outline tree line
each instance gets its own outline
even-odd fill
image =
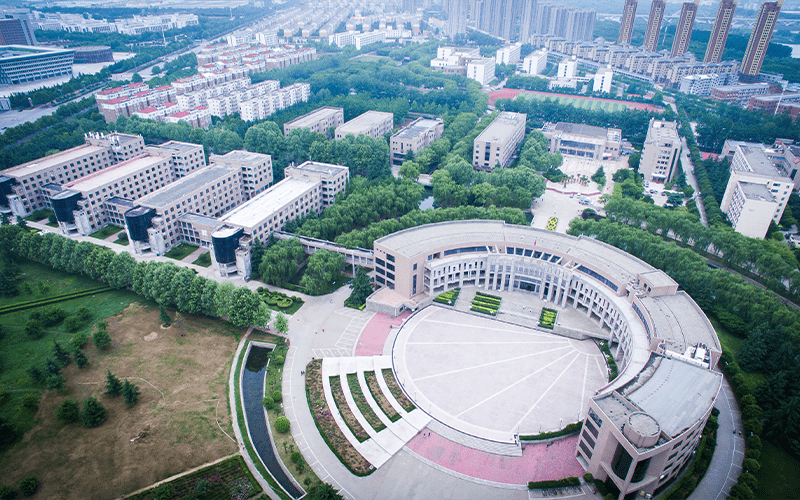
[[[145,299],[152,300],[162,305],[176,308],[182,312],[225,318],[234,326],[241,327],[253,325],[265,328],[270,316],[270,310],[257,295],[245,287],[237,287],[230,282],[221,284],[198,275],[193,270],[170,263],[152,261],[138,262],[127,252],[116,254],[113,250],[87,242],[80,242],[52,233],[43,234],[25,231],[21,226],[0,225],[0,243],[16,255],[62,271],[84,275],[96,280],[100,280],[117,289],[130,288]]]

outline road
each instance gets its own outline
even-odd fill
[[[685,138],[681,138],[682,144],[681,163],[685,173],[687,182],[694,190],[695,192],[694,198],[700,215],[701,222],[705,227],[709,227],[709,224],[698,185],[694,170],[694,166],[689,155],[689,148]]]

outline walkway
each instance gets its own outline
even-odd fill
[[[695,193],[694,197],[700,216],[701,222],[705,227],[709,227],[709,225],[703,202],[702,197],[697,181],[694,170],[694,166],[689,155],[689,148],[685,137],[681,138],[682,143],[681,164],[686,175],[687,183],[694,189]]]
[[[717,445],[709,468],[706,474],[688,500],[721,500],[727,497],[737,478],[742,469],[745,445],[744,440],[738,433],[743,428],[736,399],[730,386],[725,379],[715,406],[721,411],[718,417],[719,427],[717,433]]]

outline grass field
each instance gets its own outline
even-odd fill
[[[95,232],[90,234],[89,236],[98,239],[103,240],[123,230],[124,228],[113,224],[109,224],[109,225],[102,228]]]
[[[207,252],[202,254],[196,259],[191,263],[202,267],[210,267],[211,263],[211,259],[210,252]]]
[[[533,99],[540,100],[553,99],[560,104],[573,106],[580,109],[593,110],[602,110],[612,112],[628,110],[628,106],[622,103],[600,101],[584,99],[563,95],[561,96],[543,95],[524,93],[520,93],[519,96],[524,99]]]
[[[232,434],[227,398],[227,383],[232,355],[242,331],[210,319],[177,315],[171,328],[161,329],[157,308],[137,302],[110,318],[108,329],[113,341],[107,352],[99,352],[90,344],[84,349],[90,364],[81,371],[72,363],[64,369],[66,385],[63,395],[53,391],[45,392],[40,400],[33,427],[20,442],[2,456],[0,467],[4,472],[0,484],[16,484],[23,476],[36,475],[42,483],[37,497],[62,499],[115,498],[186,470],[236,452],[238,446],[220,430],[217,419],[228,434]],[[97,397],[108,411],[108,419],[98,428],[88,429],[78,424],[65,425],[55,418],[55,410],[66,397],[82,400],[89,396]],[[128,408],[120,397],[112,398],[103,395],[106,369],[137,384],[142,393],[136,406]]]
[[[177,260],[181,260],[188,256],[199,248],[199,246],[183,242],[178,245],[172,248],[164,254],[167,257]]]
[[[760,471],[756,474],[759,484],[758,488],[754,492],[756,498],[763,500],[774,500],[794,498],[800,498],[800,481],[798,481],[797,473],[800,469],[800,462],[780,448],[764,440],[762,452],[760,459],[761,467]]]

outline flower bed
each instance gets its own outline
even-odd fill
[[[502,300],[500,297],[479,292],[477,292],[471,304],[471,310],[477,312],[493,316],[496,316]]]
[[[558,223],[558,218],[554,216],[548,220],[548,223],[545,229],[553,231],[555,230]]]
[[[270,291],[262,287],[258,287],[257,292],[261,298],[270,308],[280,310],[288,314],[292,314],[298,310],[304,303],[303,300],[296,296],[289,296],[284,293],[275,291]]]
[[[348,441],[334,419],[325,399],[321,371],[322,360],[313,360],[306,367],[306,389],[307,401],[319,433],[342,464],[350,470],[354,475],[363,476],[371,474],[374,470],[372,466]]]
[[[539,322],[539,326],[545,328],[553,330],[557,318],[558,312],[555,310],[547,308],[543,308],[540,315]]]
[[[440,294],[436,296],[433,300],[438,303],[449,305],[453,306],[456,302],[460,292],[460,288],[456,288]]]
[[[406,397],[396,380],[391,369],[387,368],[382,370],[382,374],[391,393],[405,411],[410,412],[416,408],[412,402]]]
[[[380,420],[369,405],[361,389],[357,374],[353,373],[354,374],[347,374],[347,381],[356,405],[358,409],[374,430],[378,432],[386,428],[385,424]]]
[[[365,372],[365,379],[370,392],[385,415],[389,418],[391,422],[395,422],[401,418],[400,414],[393,408],[383,393],[378,382],[376,373],[373,371]]]
[[[141,493],[126,498],[138,500],[147,500],[161,498],[200,498],[212,500],[247,499],[263,491],[258,483],[250,473],[241,456],[236,456],[174,480]],[[173,492],[170,496],[167,491]]]
[[[330,378],[331,392],[338,410],[342,418],[347,426],[359,442],[363,442],[370,438],[358,421],[348,405],[341,385],[341,381],[339,376],[334,376]]]

